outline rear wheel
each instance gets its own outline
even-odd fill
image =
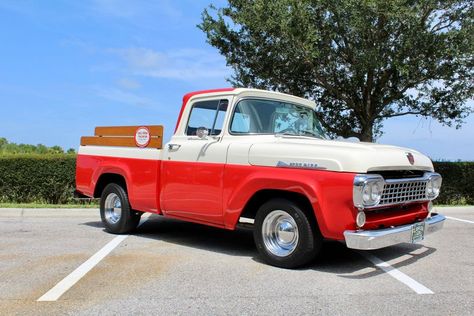
[[[271,265],[284,268],[294,268],[306,264],[315,258],[321,247],[322,242],[322,238],[318,228],[306,215],[298,205],[290,201],[283,199],[274,199],[267,202],[260,207],[257,213],[255,220],[254,239],[258,250],[265,261]]]
[[[116,234],[122,234],[131,232],[137,227],[142,213],[131,209],[126,191],[119,185],[115,183],[112,183],[107,185],[102,193],[100,203],[100,213],[103,224],[108,232]]]

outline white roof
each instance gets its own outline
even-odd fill
[[[301,104],[310,107],[314,109],[316,105],[315,102],[307,99],[283,93],[258,89],[242,88],[236,88],[229,91],[220,91],[216,92],[200,93],[193,96],[192,99],[202,97],[224,95],[233,95],[239,97],[254,97],[275,99]]]

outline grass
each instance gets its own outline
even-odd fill
[[[94,203],[90,204],[55,204],[33,203],[0,203],[0,208],[67,208],[98,208],[99,206],[100,205]]]
[[[73,204],[56,204],[34,203],[0,203],[0,208],[62,208],[66,209],[71,208],[99,208],[98,201],[92,201],[92,202]],[[462,204],[435,204],[434,207],[469,207],[474,205]]]

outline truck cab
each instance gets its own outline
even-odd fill
[[[96,128],[95,136],[82,138],[77,163],[77,190],[86,196],[101,198],[101,216],[107,231],[114,233],[127,233],[135,229],[141,214],[146,212],[231,230],[242,224],[252,227],[257,248],[265,261],[279,267],[292,268],[307,263],[316,256],[324,239],[344,241],[350,249],[375,249],[403,242],[419,242],[427,235],[442,228],[444,216],[432,213],[431,201],[438,196],[441,184],[441,176],[434,172],[432,163],[428,157],[412,149],[368,143],[331,140],[326,135],[317,117],[313,101],[281,93],[254,89],[230,88],[194,92],[185,95],[174,133],[169,142],[162,146],[163,126],[106,127]]]

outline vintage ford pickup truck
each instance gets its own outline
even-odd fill
[[[252,89],[231,88],[193,92],[185,95],[174,133],[169,143],[162,147],[163,126],[97,127],[93,137],[82,137],[77,162],[77,191],[85,196],[100,198],[100,214],[106,230],[116,234],[129,233],[136,228],[144,211],[178,219],[233,230],[240,224],[252,227],[256,246],[263,259],[269,264],[290,269],[305,264],[316,256],[324,239],[343,241],[349,248],[370,250],[401,243],[414,243],[423,240],[425,236],[442,228],[445,218],[441,215],[432,212],[432,200],[438,196],[442,180],[440,175],[434,172],[431,160],[415,150],[371,143],[339,141],[328,139],[315,114],[315,102],[281,93]]]

